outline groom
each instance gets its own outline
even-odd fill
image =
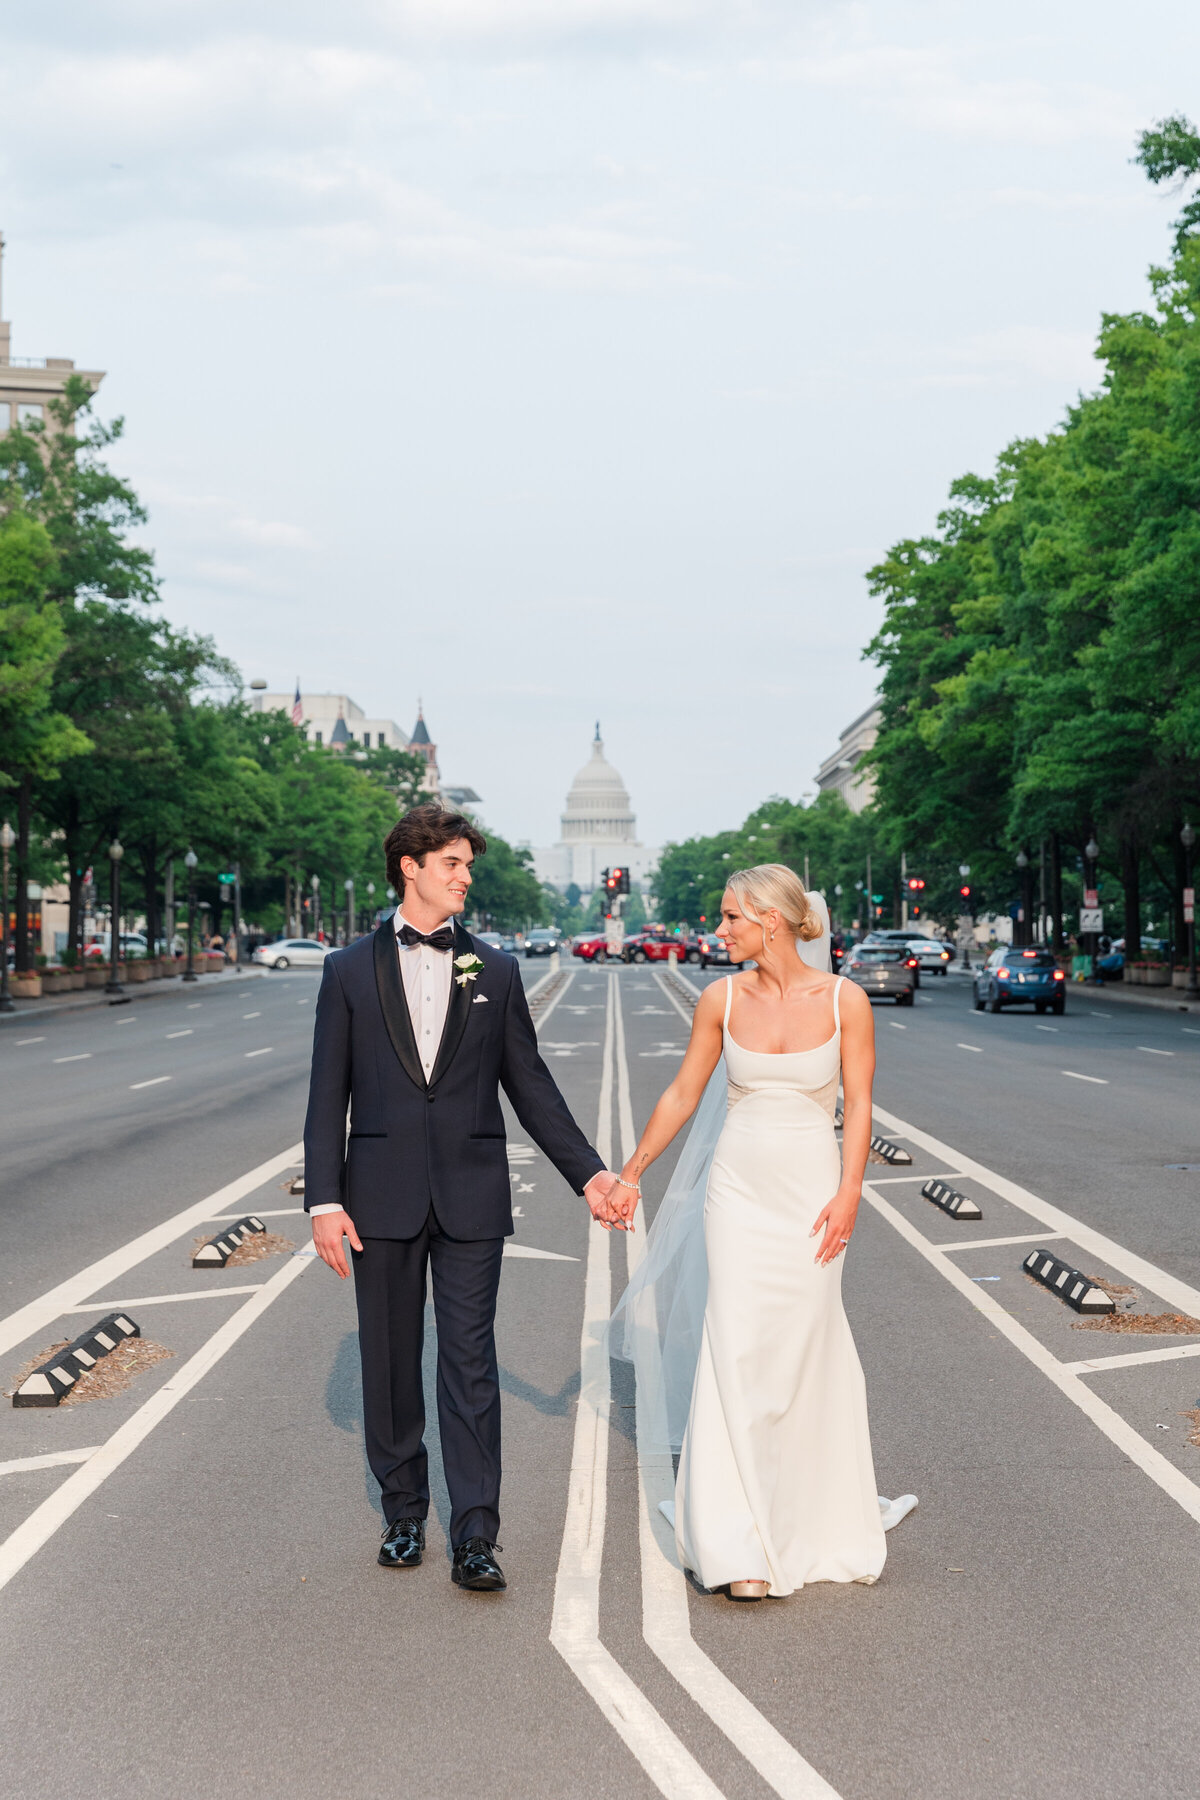
[[[615,1181],[578,1128],[540,1055],[516,960],[471,937],[458,923],[485,840],[469,818],[431,803],[413,807],[396,823],[384,844],[388,879],[400,897],[396,912],[374,932],[326,958],[317,1005],[305,1140],[306,1198],[317,1252],[343,1279],[348,1273],[342,1238],[352,1245],[362,1367],[366,1455],[382,1490],[385,1527],[378,1562],[411,1569],[422,1561],[429,1499],[422,1366],[426,1271],[431,1272],[438,1338],[437,1401],[442,1457],[451,1504],[452,1581],[483,1592],[507,1585],[495,1555],[499,1527],[500,1401],[493,1325],[504,1239],[513,1229],[501,1086],[522,1125],[605,1226],[625,1221]]]

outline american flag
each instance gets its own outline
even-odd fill
[[[291,720],[294,726],[298,728],[302,725],[302,707],[298,676],[297,678],[294,698],[291,710]]]

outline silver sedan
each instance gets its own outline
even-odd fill
[[[330,946],[313,939],[300,938],[279,940],[254,951],[251,960],[255,963],[282,970],[292,967],[305,967],[320,966],[330,952]]]

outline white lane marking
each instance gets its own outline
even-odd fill
[[[1090,1015],[1107,1019],[1113,1017],[1106,1012],[1105,1012],[1092,1008],[1088,1008]]]
[[[198,1009],[204,1003],[198,1002],[188,1003],[186,1009],[191,1010]]]
[[[1059,1028],[1048,1026],[1040,1023],[1035,1025],[1035,1029],[1044,1032],[1053,1033],[1057,1033]]]
[[[977,1053],[983,1053],[982,1047],[963,1042],[960,1042],[955,1046],[961,1050]]]
[[[172,1077],[168,1075],[152,1078],[134,1084],[130,1084],[130,1091],[135,1091],[170,1081]]]
[[[906,1030],[907,1026],[904,1024],[893,1020],[887,1021],[891,1027],[895,1029]]]
[[[550,1641],[658,1789],[669,1800],[722,1800],[720,1792],[599,1638],[599,1602],[606,1515],[610,1392],[606,1326],[611,1306],[610,1235],[594,1221],[589,1227],[580,1356],[581,1370],[565,1522],[556,1579]],[[613,1017],[614,986],[609,988],[596,1145],[606,1167],[612,1163]]]
[[[115,1021],[117,1027],[126,1026],[138,1022],[135,1016],[132,1015]]]
[[[194,1034],[193,1028],[184,1028],[184,1029],[166,1034],[168,1040],[180,1038]]]
[[[263,1047],[243,1054],[248,1058],[252,1058],[265,1054],[272,1053],[273,1047]]]
[[[966,1241],[933,1243],[932,1247],[944,1252],[974,1251],[974,1250],[1028,1243],[1056,1241],[1066,1234],[1041,1232]],[[872,1186],[882,1185],[873,1180]]]
[[[1109,1085],[1107,1078],[1099,1078],[1073,1071],[1067,1070],[1060,1071],[1064,1076],[1097,1085]]]
[[[691,1634],[686,1581],[676,1559],[673,1536],[658,1505],[674,1498],[673,1460],[666,1445],[666,1419],[648,1417],[649,1395],[657,1391],[656,1370],[647,1366],[645,1388],[639,1371],[636,1417],[640,1504],[639,1524],[644,1640],[673,1677],[782,1800],[837,1800],[836,1792],[697,1644]],[[636,1147],[622,1009],[618,993],[616,1008],[616,1055],[619,1128],[622,1160],[627,1163]],[[631,1279],[645,1255],[644,1233],[625,1236],[628,1274]],[[645,1346],[650,1357],[657,1357],[657,1344]]]
[[[874,1114],[894,1135],[902,1135],[915,1145],[962,1171],[963,1180],[973,1178],[1056,1234],[1065,1237],[1136,1284],[1168,1302],[1172,1309],[1200,1319],[1200,1291],[1155,1265],[1083,1222],[929,1134],[874,1106]]]
[[[261,1010],[247,1013],[242,1015],[244,1020],[249,1020],[261,1017],[262,1015]]]
[[[1181,1029],[1183,1033],[1191,1035],[1200,1035],[1200,1029],[1196,1028],[1183,1027]],[[27,1041],[42,1041],[40,1040],[24,1040]]]
[[[503,1253],[504,1257],[553,1260],[577,1262],[577,1257],[547,1251],[519,1244],[505,1242]]]
[[[71,1063],[75,1061],[90,1059],[92,1053],[79,1053],[67,1056],[52,1059],[55,1064]]]
[[[167,1294],[156,1294],[138,1297],[134,1299],[106,1299],[90,1301],[64,1310],[69,1313],[109,1312],[118,1310],[127,1311],[149,1305],[196,1301],[217,1297],[245,1295],[256,1292],[264,1283],[221,1288],[210,1288]]]
[[[0,1354],[38,1333],[63,1314],[192,1230],[195,1226],[210,1221],[271,1180],[297,1165],[302,1156],[302,1144],[296,1144],[96,1261],[0,1321]]]
[[[0,1476],[84,1462],[94,1454],[98,1446],[93,1446],[81,1449],[50,1452],[12,1459],[0,1464]]]
[[[36,1044],[46,1041],[45,1035],[36,1037],[23,1039],[24,1040],[15,1040],[16,1047],[19,1047]]]
[[[6,1584],[106,1480],[301,1273],[316,1260],[312,1252],[300,1252],[290,1257],[271,1279],[265,1283],[96,1451],[89,1461],[70,1476],[0,1544],[0,1589]]]
[[[1087,1374],[1130,1366],[1177,1360],[1181,1358],[1191,1358],[1200,1355],[1200,1344],[1188,1344],[1083,1360],[1065,1364],[1065,1368],[1072,1373]]]
[[[1102,1401],[1064,1364],[995,1300],[918,1232],[884,1197],[873,1192],[869,1181],[863,1183],[863,1192],[869,1203],[934,1267],[1065,1396],[1085,1414],[1106,1437],[1200,1524],[1200,1488],[1148,1443],[1115,1410]]]
[[[1148,1046],[1138,1045],[1137,1047],[1141,1052],[1145,1053],[1171,1057],[1176,1054],[1172,1051],[1160,1049]]]

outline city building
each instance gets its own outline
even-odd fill
[[[876,789],[872,773],[859,767],[861,758],[875,746],[881,719],[881,711],[877,700],[841,733],[837,749],[823,762],[815,778],[819,791],[839,791],[852,812],[861,813],[872,801]]]
[[[298,701],[301,727],[310,743],[346,747],[352,744],[362,748],[387,747],[405,749],[409,747],[409,736],[394,720],[370,717],[347,695],[331,693],[301,693],[261,692],[251,695],[251,705],[258,711],[283,711],[291,715]]]
[[[94,394],[104,377],[103,372],[77,369],[72,358],[14,358],[11,353],[11,325],[0,320],[0,434],[17,425],[44,424],[51,428],[54,422],[49,410],[50,402],[63,394],[68,378],[76,374],[87,382]],[[0,313],[2,313],[2,279],[4,240],[0,235]]]
[[[622,777],[606,759],[598,722],[589,759],[578,771],[570,787],[561,819],[561,837],[554,846],[533,849],[534,869],[540,881],[550,884],[564,894],[573,883],[586,897],[599,885],[602,869],[615,866],[627,867],[635,884],[649,890],[658,862],[660,850],[642,845],[636,837],[636,817]]]

